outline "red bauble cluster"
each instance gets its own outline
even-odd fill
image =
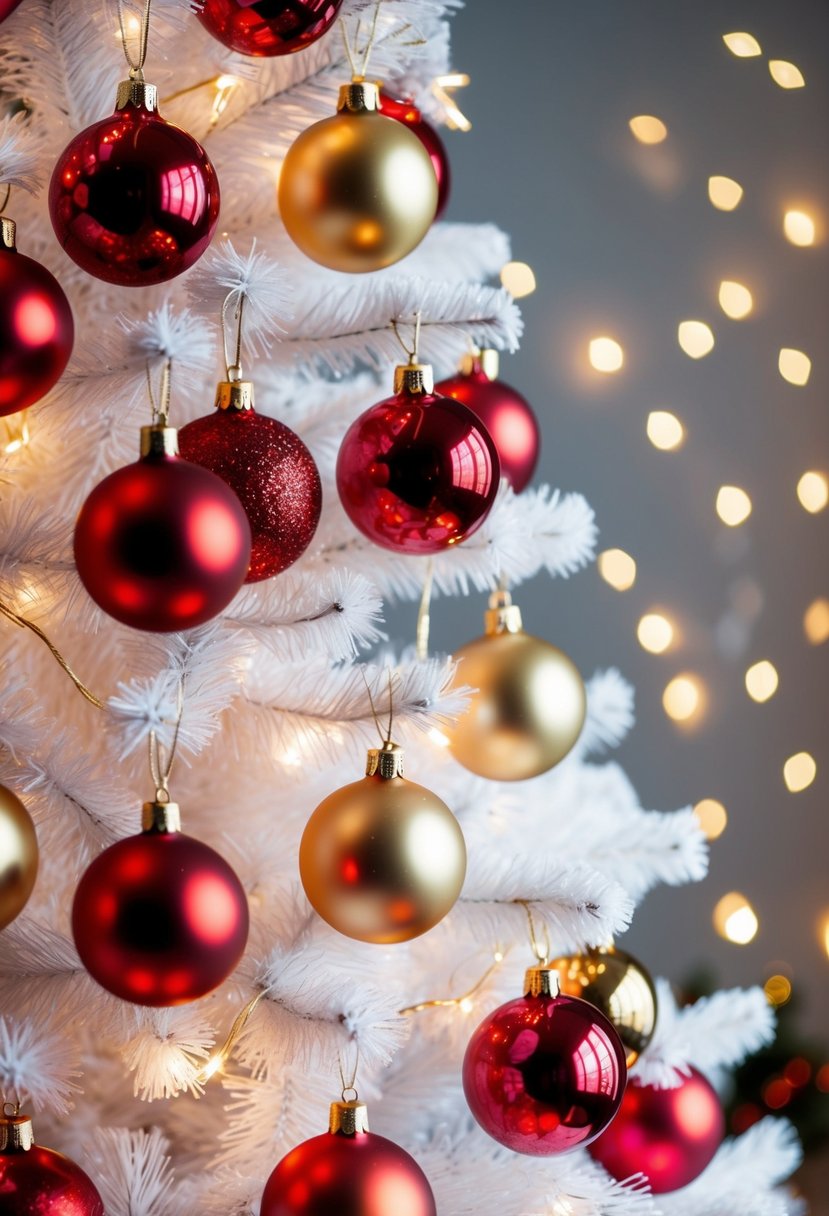
[[[528,995],[502,1005],[477,1028],[469,1043],[463,1065],[463,1088],[473,1116],[489,1135],[515,1152],[539,1156],[558,1154],[588,1145],[605,1130],[620,1107],[626,1079],[625,1051],[614,1027],[603,1014],[583,1000],[564,996]]]
[[[249,925],[248,904],[239,879],[225,860],[209,846],[180,832],[149,830],[117,842],[99,855],[86,871],[76,891],[72,915],[72,929],[78,953],[88,972],[101,986],[119,998],[141,1005],[170,1006],[196,1000],[216,988],[236,967],[245,949]]]
[[[722,1106],[714,1089],[702,1074],[693,1069],[677,1088],[659,1089],[630,1080],[620,1110],[612,1124],[590,1148],[591,1155],[618,1181],[639,1172],[646,1176],[654,1193],[661,1194],[682,1188],[699,1176],[713,1158],[724,1136],[725,1122]]]
[[[435,218],[440,218],[448,202],[451,183],[451,172],[448,156],[444,145],[437,131],[423,118],[420,109],[410,100],[399,100],[381,92],[379,109],[382,114],[404,123],[421,140],[429,155],[436,175],[438,186],[438,197]]]
[[[217,474],[237,495],[248,518],[252,536],[251,558],[246,583],[273,577],[295,562],[308,546],[318,526],[322,501],[320,477],[314,460],[304,443],[292,430],[274,418],[257,414],[254,409],[216,409],[216,412],[185,425],[178,436],[183,457]]]
[[[474,533],[486,517],[496,495],[499,482],[499,458],[492,440],[470,410],[452,399],[429,392],[413,392],[404,386],[393,396],[368,409],[350,426],[341,445],[336,470],[338,492],[345,510],[356,527],[374,543],[394,551],[412,554],[436,553]]]
[[[437,391],[463,403],[480,419],[490,434],[499,454],[502,476],[506,478],[516,493],[520,493],[530,482],[538,460],[540,448],[540,433],[538,423],[532,408],[521,394],[497,378],[497,353],[487,350],[468,360],[468,364],[457,375],[438,384]]]
[[[343,0],[256,0],[252,3],[245,0],[204,0],[198,11],[199,19],[208,32],[230,49],[243,55],[269,57],[287,55],[303,49],[316,41],[330,29],[336,19]]]
[[[13,244],[0,246],[0,415],[8,415],[27,408],[45,395],[62,375],[71,354],[74,336],[74,327],[71,309],[64,293],[54,276],[38,262],[18,252]],[[13,242],[13,224],[10,237]]]
[[[75,529],[74,552],[78,573],[88,593],[100,608],[119,621],[134,628],[157,632],[184,630],[203,623],[224,609],[241,587],[249,567],[251,548],[250,526],[237,496],[219,477],[169,452],[151,450],[135,463],[114,472],[93,490],[81,509]],[[148,444],[154,437],[176,434],[160,428],[145,428]]]
[[[145,286],[165,282],[191,267],[208,247],[218,221],[220,198],[217,175],[203,147],[188,133],[161,118],[150,101],[149,86],[145,86],[141,104],[128,101],[111,116],[90,126],[71,141],[55,165],[49,191],[50,216],[58,239],[65,251],[82,269],[100,279],[123,286]]]

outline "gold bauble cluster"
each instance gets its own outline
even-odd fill
[[[370,82],[356,81],[341,87],[337,114],[312,125],[298,136],[284,158],[278,189],[279,210],[288,235],[309,258],[331,269],[351,273],[371,272],[390,266],[411,252],[422,240],[435,218],[438,190],[434,167],[423,143],[405,124],[379,113],[379,86]]]
[[[389,742],[369,752],[366,777],[332,792],[313,812],[302,836],[299,859],[300,875],[307,897],[319,915],[342,934],[363,941],[381,944],[409,941],[431,929],[449,912],[460,894],[466,871],[466,849],[460,828],[450,809],[431,791],[402,777],[402,751]]]
[[[23,803],[7,788],[0,786],[0,931],[14,920],[26,904],[33,889],[38,869],[39,853],[34,825]]]
[[[606,1015],[617,1030],[627,1053],[627,1068],[631,1067],[650,1042],[656,1029],[657,999],[653,982],[645,967],[629,954],[612,946],[606,946],[554,959],[549,965],[558,972],[560,991],[565,995],[582,998]]]
[[[492,780],[513,781],[528,779],[549,770],[567,755],[581,733],[587,709],[584,684],[574,663],[558,648],[523,631],[520,611],[507,592],[495,592],[490,598],[490,607],[486,615],[486,634],[456,651],[457,670],[454,685],[474,688],[468,708],[448,731],[451,754],[470,771]]]

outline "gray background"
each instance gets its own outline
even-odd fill
[[[448,219],[494,220],[513,236],[513,256],[532,265],[539,289],[522,303],[527,328],[519,356],[503,358],[501,376],[531,399],[542,423],[544,447],[537,479],[584,493],[597,512],[602,548],[621,546],[638,560],[637,585],[623,595],[609,588],[593,567],[568,581],[540,579],[520,592],[526,626],[569,651],[585,674],[615,664],[637,688],[637,727],[618,754],[647,806],[667,810],[711,796],[726,804],[730,824],[712,848],[710,875],[702,884],[653,892],[642,905],[625,943],[657,972],[682,981],[699,962],[715,966],[719,986],[760,982],[781,969],[791,974],[805,1029],[820,1030],[829,966],[817,926],[826,911],[827,651],[806,643],[801,616],[812,598],[827,594],[827,513],[807,515],[794,491],[802,471],[829,468],[826,398],[826,243],[800,250],[783,239],[782,212],[799,202],[827,222],[826,126],[829,7],[821,0],[681,3],[677,0],[471,1],[454,22],[453,66],[471,74],[473,84],[457,96],[474,130],[446,137],[455,179]],[[709,687],[709,710],[697,730],[681,730],[666,718],[660,699],[667,680],[682,670],[696,671]],[[749,946],[727,944],[712,929],[712,909],[721,895],[736,888],[752,900],[761,928]],[[636,642],[636,622],[653,605],[662,605],[682,629],[682,645],[662,656],[648,655]],[[455,600],[433,605],[433,647],[449,651],[470,636],[469,605]],[[678,453],[659,453],[644,436],[648,412],[661,407],[677,412],[688,433]],[[716,489],[725,482],[746,488],[755,506],[747,525],[727,530],[713,511]],[[626,368],[614,377],[589,372],[586,341],[596,334],[613,334],[626,348]],[[676,325],[685,318],[704,319],[713,327],[718,343],[709,357],[693,362],[677,346]],[[716,304],[720,279],[744,281],[754,293],[755,311],[747,321],[729,321]],[[748,700],[744,670],[759,658],[771,658],[781,675],[778,693],[763,706]],[[782,781],[783,760],[801,749],[813,753],[819,773],[810,790],[790,795]],[[783,345],[805,350],[814,362],[808,387],[792,388],[777,373],[777,352]],[[715,211],[706,194],[709,174],[733,176],[746,191],[734,213]],[[670,129],[667,142],[650,150],[636,143],[627,128],[630,116],[657,114]],[[743,653],[724,655],[717,645],[717,625],[737,603],[750,611],[737,621]],[[769,77],[767,58],[791,59],[805,74],[807,88],[784,92]],[[737,59],[723,46],[722,34],[750,30],[763,47],[763,58]],[[393,631],[411,639],[410,612],[393,616]]]

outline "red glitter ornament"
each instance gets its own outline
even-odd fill
[[[114,285],[142,287],[167,281],[191,267],[207,249],[218,222],[220,200],[219,185],[213,165],[201,145],[186,132],[161,118],[156,109],[156,87],[142,82],[126,82],[120,86],[114,114],[79,133],[62,153],[53,171],[49,192],[49,209],[55,233],[66,253],[86,272]]]
[[[625,1051],[614,1027],[602,1013],[581,999],[558,995],[557,973],[544,964],[527,971],[524,997],[503,1004],[481,1023],[470,1040],[463,1063],[463,1089],[473,1115],[488,1135],[515,1152],[539,1156],[558,1154],[586,1146],[604,1131],[620,1107],[626,1079]]]
[[[499,482],[498,453],[489,435],[466,406],[432,392],[432,368],[414,362],[395,370],[395,395],[370,408],[351,425],[341,445],[336,470],[338,492],[345,510],[356,527],[374,543],[399,552],[415,554],[435,553],[462,541],[481,525],[494,502]]]
[[[203,26],[227,48],[247,56],[266,57],[288,55],[309,46],[325,34],[335,22],[343,0],[256,0],[252,3],[241,0],[205,0],[197,15]]]
[[[142,1006],[174,1006],[195,1000],[214,990],[236,968],[247,943],[249,916],[246,895],[234,871],[213,848],[176,830],[179,809],[175,803],[145,803],[144,824],[162,824],[121,840],[101,853],[86,870],[76,891],[72,914],[72,931],[80,958],[92,978],[113,995]]]
[[[365,1105],[358,1101],[332,1103],[329,1132],[305,1141],[289,1152],[271,1173],[263,1194],[260,1210],[261,1216],[352,1216],[436,1216],[436,1205],[428,1180],[416,1161],[395,1143],[369,1131]]]
[[[82,506],[74,532],[74,554],[78,574],[91,597],[101,609],[124,624],[147,631],[164,632],[188,629],[212,619],[230,603],[245,579],[250,561],[251,539],[247,518],[235,493],[219,478],[207,470],[177,457],[176,430],[162,426],[142,428],[142,456],[138,461],[114,472],[95,488]]]
[[[65,369],[72,350],[74,335],[73,317],[67,298],[54,276],[39,263],[15,250],[15,222],[0,218],[0,415],[8,415],[24,409],[38,401],[53,387]]]
[[[474,412],[488,430],[499,453],[502,476],[507,479],[516,493],[520,493],[530,482],[536,467],[540,450],[540,434],[538,422],[532,408],[523,396],[498,378],[498,352],[487,349],[465,359],[457,375],[438,384],[436,391],[461,402]]]
[[[438,197],[435,218],[440,218],[448,202],[451,183],[451,174],[450,165],[446,149],[437,131],[424,119],[420,110],[410,99],[395,99],[381,91],[379,109],[382,114],[404,123],[422,142],[430,156],[438,183]]]
[[[254,412],[252,401],[252,385],[246,381],[220,381],[217,399],[218,407],[212,414],[189,423],[179,433],[181,455],[219,476],[237,495],[248,518],[252,535],[250,567],[245,582],[253,582],[272,577],[287,568],[305,551],[316,531],[321,511],[322,495],[319,473],[310,452],[297,434],[278,420]]]
[[[618,1181],[640,1172],[646,1176],[654,1193],[660,1194],[683,1188],[699,1176],[713,1158],[724,1136],[725,1122],[722,1106],[714,1089],[702,1074],[691,1068],[691,1074],[675,1088],[662,1089],[640,1084],[633,1077],[628,1085],[618,1115],[612,1124],[592,1146],[589,1153]]]
[[[59,1152],[34,1144],[31,1118],[17,1113],[17,1108],[8,1102],[0,1114],[0,1212],[13,1216],[105,1216],[103,1201],[92,1181],[76,1163]],[[6,1108],[11,1106],[13,1113],[6,1113]]]

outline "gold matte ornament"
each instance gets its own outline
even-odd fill
[[[10,924],[19,914],[28,900],[33,889],[38,869],[39,853],[34,825],[23,803],[7,788],[0,786],[0,931]]]
[[[299,866],[304,892],[319,915],[341,934],[366,942],[388,944],[412,940],[431,929],[449,912],[460,894],[466,871],[466,850],[462,832],[452,812],[433,792],[402,777],[402,750],[388,741],[381,748],[369,752],[366,778],[337,789],[318,806],[307,823],[300,845]]]
[[[418,137],[403,124],[378,112],[379,89],[374,83],[356,81],[341,88],[337,114],[312,125],[298,136],[284,158],[278,189],[279,210],[288,235],[309,258],[332,269],[352,273],[376,271],[399,261],[419,244],[435,219],[438,193],[437,178],[428,153]]]
[[[629,954],[612,946],[607,946],[572,955],[556,958],[549,965],[557,970],[561,993],[584,999],[607,1016],[618,1032],[627,1054],[627,1068],[631,1067],[650,1042],[655,1030],[657,1014],[657,997],[652,979],[643,966]]]
[[[451,754],[470,771],[495,781],[516,781],[531,778],[549,770],[568,754],[582,730],[587,709],[583,682],[576,666],[560,649],[523,631],[520,609],[512,603],[508,592],[500,591],[490,596],[485,635],[462,647],[454,656],[458,664],[455,685],[475,688],[466,711],[448,731]]]

